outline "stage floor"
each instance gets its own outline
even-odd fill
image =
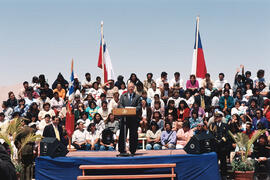
[[[67,157],[97,157],[95,158],[102,157],[115,157],[120,153],[117,151],[72,151],[67,154]],[[136,156],[161,156],[178,155],[183,155],[187,153],[185,151],[181,149],[182,150],[140,150],[136,151],[135,157]]]

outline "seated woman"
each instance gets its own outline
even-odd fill
[[[190,110],[187,104],[184,100],[181,100],[179,104],[179,106],[177,110],[177,113],[178,121],[182,122],[184,119],[190,117]]]
[[[237,114],[234,114],[233,113],[232,118],[228,123],[228,127],[230,131],[234,134],[239,133],[237,132],[241,132],[240,119],[238,115]]]
[[[177,138],[176,149],[184,148],[185,146],[193,135],[194,133],[195,132],[191,129],[190,128],[190,123],[187,121],[185,121],[182,126],[182,128],[177,131]]]
[[[235,114],[239,115],[242,114],[246,114],[246,110],[242,105],[241,107],[240,101],[236,101],[235,103],[235,107],[233,107],[231,111],[231,115]]]
[[[176,145],[176,132],[174,131],[172,131],[172,125],[168,122],[166,122],[165,125],[165,129],[166,130],[162,131],[161,135],[161,139],[162,149],[175,149]]]
[[[138,113],[138,117],[140,121],[139,123],[141,128],[141,133],[146,133],[147,130],[151,119],[152,113],[152,109],[149,107],[148,106],[145,100],[142,100],[141,102],[141,106],[143,106],[139,109]]]
[[[173,131],[177,131],[181,126],[182,128],[182,122],[180,122],[176,121],[176,120],[173,115],[174,114],[169,113],[166,119],[165,118],[165,122],[168,122],[172,124],[172,129]]]
[[[161,105],[160,101],[155,101],[154,103],[154,107],[152,108],[152,112],[156,112],[156,111],[160,112],[162,119],[164,116],[164,108],[161,107],[160,105]]]
[[[82,118],[83,113],[85,112],[85,108],[83,103],[79,103],[77,106],[77,108],[74,108],[74,112],[75,120],[76,121]]]
[[[91,120],[93,120],[94,115],[98,112],[99,107],[97,106],[95,101],[90,101],[89,103],[89,107],[87,107],[85,111],[88,113],[88,118]]]
[[[87,108],[90,106],[90,102],[92,101],[96,101],[95,100],[91,94],[90,95],[89,93],[83,101],[84,106]]]
[[[160,130],[163,130],[164,128],[164,119],[163,121],[162,116],[159,111],[155,111],[153,114],[153,118],[150,123],[150,125],[152,121],[153,123],[153,121],[156,122],[159,127]]]
[[[168,101],[168,105],[165,109],[165,117],[167,117],[169,113],[173,115],[174,119],[177,119],[177,109],[175,107],[175,101],[171,99],[171,100]]]
[[[203,119],[200,117],[198,117],[198,111],[194,111],[196,110],[192,111],[192,114],[190,119],[189,120],[190,124],[190,128],[193,129],[195,129],[196,128],[198,124],[203,122]]]
[[[186,90],[185,93],[184,99],[188,105],[189,108],[192,108],[193,104],[195,100],[194,101],[194,96],[190,94],[192,93],[188,90]]]
[[[224,92],[227,91],[229,91],[229,96],[233,96],[233,91],[229,83],[225,83],[223,88],[222,91],[223,92],[222,96],[224,96]]]
[[[206,117],[205,116],[205,112],[204,109],[200,107],[198,103],[194,102],[193,106],[190,111],[190,118],[191,116],[193,111],[197,111],[198,112],[198,116],[202,118]]]
[[[190,74],[190,80],[187,80],[186,85],[186,89],[190,91],[191,93],[191,95],[193,95],[198,92],[199,87],[199,83],[197,79],[196,81],[196,77],[193,73],[191,76]]]
[[[105,125],[104,121],[99,113],[97,113],[94,115],[93,122],[95,123],[96,129],[99,134],[101,134],[105,128]]]
[[[87,129],[88,132],[86,140],[87,142],[90,146],[90,150],[99,150],[99,148],[100,144],[99,146],[100,135],[96,130],[95,124],[94,123],[90,123]]]
[[[160,141],[161,131],[158,126],[156,122],[152,121],[150,125],[150,129],[147,131],[146,135],[147,141],[146,150],[153,150],[151,149],[157,150],[161,149]]]
[[[111,112],[108,116],[107,120],[105,122],[105,128],[108,128],[109,129],[115,134],[119,128],[120,124],[119,126],[119,122]]]

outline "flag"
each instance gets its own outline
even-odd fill
[[[75,117],[73,113],[72,112],[72,108],[70,103],[68,100],[67,107],[66,119],[65,126],[67,133],[68,136],[71,137],[74,131],[74,123]]]
[[[74,77],[73,64],[73,60],[72,58],[71,69],[70,83],[69,86],[69,98],[68,96],[69,101],[73,101],[75,92],[74,91]]]
[[[113,79],[114,79],[114,73],[112,65],[111,60],[108,49],[104,40],[103,48],[102,47],[102,41],[101,39],[100,48],[98,63],[98,67],[102,69],[103,68],[104,78],[104,83],[108,82],[108,80]],[[102,57],[103,59],[103,66],[102,65]],[[103,49],[103,53],[102,50],[102,48]]]
[[[197,33],[198,27],[197,29],[198,23],[198,21],[197,21],[195,33],[195,43],[194,47],[193,56],[192,67],[191,74],[193,74],[198,78],[205,78],[205,75],[207,72],[204,56],[203,50],[202,47],[200,35],[199,30],[198,33],[198,42],[197,39]],[[195,44],[198,43],[197,45]]]
[[[72,58],[71,68],[71,72],[69,88],[69,94],[68,101],[66,109],[67,109],[66,116],[66,120],[65,125],[68,136],[71,137],[73,133],[74,129],[74,123],[75,117],[73,113],[72,114],[72,109],[71,105],[74,98],[74,93],[75,95],[74,88],[74,76],[73,65],[74,63]]]

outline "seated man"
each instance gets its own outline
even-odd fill
[[[53,137],[57,139],[59,141],[65,145],[67,145],[67,142],[65,138],[64,137],[63,130],[62,126],[59,125],[60,121],[60,118],[55,116],[53,116],[52,119],[52,123],[49,125],[45,126],[43,133],[43,137]]]
[[[172,127],[171,123],[167,122],[165,124],[165,129],[166,130],[162,131],[161,135],[161,139],[162,149],[175,149],[176,145],[175,147],[176,141],[176,132],[174,131],[172,131]]]
[[[99,146],[100,134],[99,134],[97,130],[96,132],[96,127],[94,123],[90,123],[87,129],[87,131],[90,133],[87,133],[86,142],[87,140],[87,142],[90,146],[90,150],[99,150]]]
[[[114,150],[114,146],[115,138],[113,133],[110,129],[106,128],[108,129],[104,129],[101,134],[100,141],[100,150],[103,151],[107,150],[112,151]]]
[[[90,148],[90,144],[87,143],[87,136],[88,132],[84,129],[84,121],[82,120],[78,120],[77,125],[78,123],[78,129],[74,131],[74,132],[72,136],[72,145],[78,150],[89,150]]]

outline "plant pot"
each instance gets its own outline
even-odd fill
[[[236,171],[234,172],[235,180],[253,180],[254,175],[254,171]]]

